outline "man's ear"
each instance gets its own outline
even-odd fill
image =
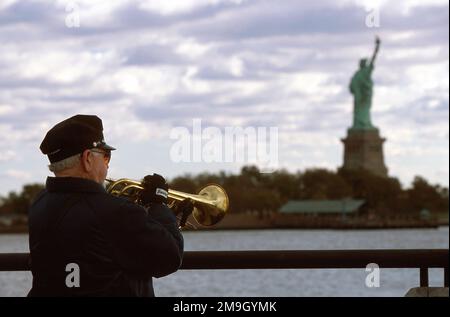
[[[93,156],[90,150],[84,150],[81,156],[81,166],[84,172],[89,172],[92,170],[93,164]]]

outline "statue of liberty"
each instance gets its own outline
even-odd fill
[[[374,52],[369,64],[365,58],[360,60],[360,68],[352,77],[350,85],[350,90],[354,97],[354,108],[353,125],[350,130],[373,130],[377,128],[372,125],[371,120],[370,111],[372,100],[373,82],[371,78],[371,75],[374,68],[374,62],[379,49],[380,39],[376,37]]]

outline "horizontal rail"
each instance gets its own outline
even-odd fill
[[[384,268],[418,268],[422,267],[433,268],[441,268],[448,267],[449,259],[449,250],[300,250],[293,251],[212,251],[208,252],[196,251],[186,252],[183,263],[182,269],[320,269],[343,268],[364,268],[370,263],[375,263]]]
[[[381,268],[419,268],[420,287],[428,287],[428,268],[444,268],[444,286],[449,287],[449,249],[416,249],[386,250],[378,249],[376,250],[289,250],[277,251],[273,250],[259,251],[188,251],[184,253],[183,263],[180,269],[193,270],[238,269],[341,269],[364,268],[371,263],[375,263]],[[0,253],[0,271],[25,271],[30,270],[30,253]]]
[[[448,273],[449,259],[449,249],[410,249],[392,250],[376,249],[374,250],[286,250],[246,251],[185,251],[181,269],[194,270],[239,269],[327,269],[364,268],[370,263],[375,263],[381,268],[417,268],[421,269],[436,268],[444,268]],[[25,271],[30,269],[29,253],[0,253],[0,271]]]

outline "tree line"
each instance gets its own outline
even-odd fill
[[[449,206],[449,189],[436,184],[430,184],[424,177],[416,176],[410,186],[403,188],[399,180],[394,177],[381,177],[364,170],[356,171],[346,171],[342,170],[334,171],[320,168],[308,169],[302,172],[291,173],[283,169],[272,173],[261,173],[256,166],[244,166],[238,174],[221,172],[217,173],[203,173],[195,175],[188,174],[177,177],[169,181],[170,188],[190,193],[197,193],[200,188],[210,183],[217,183],[225,189],[230,199],[230,212],[235,213],[250,211],[262,212],[267,211],[276,211],[289,200],[334,200],[350,198],[357,199],[364,199],[366,203],[366,209],[380,214],[391,215],[418,215],[424,208],[432,212],[448,212]],[[28,184],[23,186],[21,193],[11,192],[5,197],[0,197],[0,214],[16,213],[21,214],[26,214],[29,206],[36,195],[43,189],[44,185],[40,184]]]

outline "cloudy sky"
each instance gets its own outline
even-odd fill
[[[409,185],[414,175],[422,175],[432,182],[449,186],[449,1],[383,1],[334,0],[330,1],[268,0],[120,0],[106,1],[0,0],[0,196],[29,182],[43,182],[48,173],[46,157],[39,152],[39,145],[47,130],[59,121],[78,113],[95,114],[103,119],[106,140],[119,149],[112,156],[110,176],[139,178],[146,174],[157,172],[169,178],[189,172],[220,171],[237,172],[243,163],[174,162],[170,154],[175,141],[169,137],[174,127],[184,127],[192,131],[193,119],[201,119],[202,125],[224,129],[228,127],[278,127],[278,167],[294,171],[312,167],[335,169],[342,164],[343,148],[341,141],[352,121],[352,97],[348,90],[349,79],[357,69],[359,58],[370,56],[373,50],[375,33],[381,37],[382,42],[373,77],[375,83],[372,113],[372,120],[387,140],[384,146],[385,159],[390,175],[400,178],[404,186]]]

